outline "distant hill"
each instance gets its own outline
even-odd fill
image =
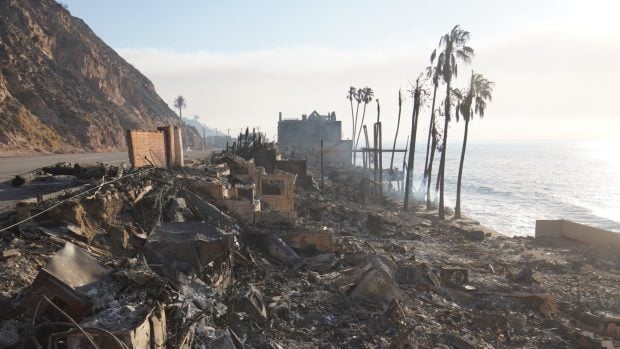
[[[180,120],[164,101],[157,95],[152,82],[110,48],[80,19],[72,16],[63,6],[52,0],[0,0],[0,154],[94,151],[111,151],[125,149],[125,131],[130,128],[149,129],[168,124],[179,124]],[[191,147],[200,147],[201,137],[191,128],[184,128],[184,143]]]
[[[220,131],[209,127],[197,120],[193,118],[183,118],[184,123],[189,126],[195,128],[202,137],[204,131],[204,137],[206,141],[206,146],[209,148],[225,148],[227,144],[232,145],[236,138],[229,137],[224,133]]]
[[[202,137],[203,132],[203,128],[206,136],[223,136],[226,134],[218,130],[214,129],[213,129],[193,118],[185,118],[184,116],[183,121],[184,121],[186,125],[194,127]]]

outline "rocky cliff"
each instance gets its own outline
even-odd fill
[[[125,130],[131,128],[148,129],[167,124],[179,124],[179,118],[157,94],[151,81],[128,63],[100,39],[94,33],[81,19],[74,17],[62,6],[53,0],[0,0],[0,154],[36,153],[86,151],[108,151],[125,149]],[[190,146],[199,145],[200,137],[192,128],[186,128],[184,142]]]

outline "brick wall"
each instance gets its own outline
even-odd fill
[[[166,153],[164,137],[164,133],[159,131],[152,131],[130,130],[127,133],[127,142],[129,150],[129,157],[133,167],[141,167],[153,165],[160,167],[166,167]]]
[[[287,212],[294,212],[294,201],[295,197],[294,188],[296,176],[288,174],[267,174],[259,176],[259,197],[261,201],[266,204],[270,211]],[[283,185],[282,192],[280,195],[264,195],[262,189],[263,181],[281,181]]]

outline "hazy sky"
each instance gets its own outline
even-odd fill
[[[477,53],[471,65],[460,65],[457,86],[462,88],[472,69],[496,82],[494,97],[484,120],[474,122],[470,129],[472,139],[484,140],[557,139],[618,139],[620,130],[618,83],[620,79],[620,27],[616,24],[620,1],[367,1],[363,0],[347,1],[321,0],[309,1],[182,1],[145,0],[120,1],[64,0],[73,15],[81,18],[105,41],[153,81],[159,94],[171,106],[176,95],[186,96],[188,106],[183,115],[197,115],[210,126],[234,132],[245,126],[260,126],[271,136],[275,136],[278,111],[286,117],[298,117],[315,109],[324,114],[332,110],[343,123],[343,135],[349,138],[351,125],[350,107],[345,97],[349,86],[371,86],[380,100],[385,140],[395,131],[398,89],[408,90],[410,85],[429,63],[429,57],[442,35],[458,23],[471,32],[470,44]],[[402,116],[408,132],[411,121],[411,102],[408,98]],[[374,101],[369,107],[368,119],[376,119],[376,105]],[[461,134],[461,125],[451,125],[451,138]],[[428,122],[429,107],[423,111],[422,123]]]

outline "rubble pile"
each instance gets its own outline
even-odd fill
[[[616,348],[620,347],[620,251],[595,248],[567,240],[548,240],[501,236],[470,219],[439,221],[434,211],[403,212],[398,202],[377,195],[357,168],[328,169],[322,193],[315,181],[317,171],[299,160],[284,160],[273,147],[250,147],[243,143],[234,147],[243,157],[227,152],[214,154],[210,160],[192,162],[180,169],[145,168],[141,169],[106,168],[84,178],[85,171],[64,171],[59,175],[80,178],[73,191],[20,203],[1,216],[0,230],[0,348],[328,348],[345,347],[358,348]],[[56,176],[42,171],[26,176],[23,185],[44,177]]]

